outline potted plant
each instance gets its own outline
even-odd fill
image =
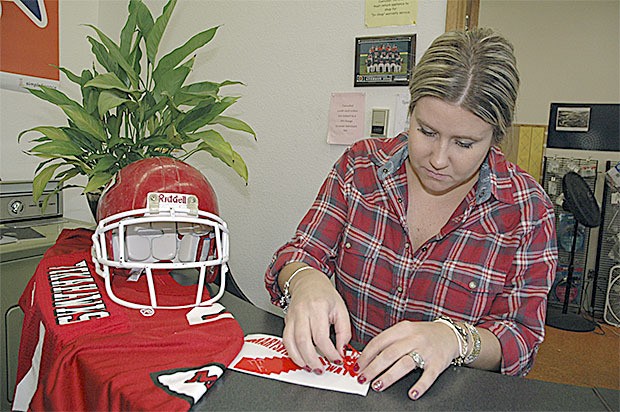
[[[87,36],[93,54],[98,64],[84,70],[78,75],[63,67],[59,68],[69,80],[79,86],[82,98],[79,103],[58,90],[42,86],[37,89],[29,89],[30,93],[59,107],[67,115],[68,126],[39,126],[21,132],[18,139],[28,132],[38,132],[39,136],[32,141],[38,143],[26,153],[43,159],[36,169],[33,184],[33,195],[37,201],[50,180],[59,181],[53,194],[62,188],[81,187],[87,196],[98,193],[112,178],[116,172],[133,161],[154,156],[170,156],[184,161],[196,152],[208,152],[232,168],[247,182],[248,174],[245,162],[218,131],[230,129],[245,132],[256,138],[256,134],[248,124],[239,119],[222,115],[240,97],[220,96],[221,88],[242,82],[228,81],[218,83],[207,81],[185,84],[195,62],[194,52],[212,40],[218,27],[210,28],[195,35],[182,45],[158,59],[158,47],[178,0],[169,0],[163,8],[162,14],[155,19],[142,0],[129,0],[127,18],[117,43],[95,26],[89,25],[98,37]],[[87,182],[84,186],[66,183],[78,175],[87,176]],[[43,208],[47,204],[50,194],[43,199]]]

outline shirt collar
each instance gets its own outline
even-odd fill
[[[475,194],[476,204],[480,204],[490,199],[492,194],[499,201],[510,204],[514,203],[512,184],[507,166],[507,161],[499,149],[493,145],[481,167]],[[388,176],[396,174],[408,157],[407,135],[404,133],[394,138],[400,140],[397,145],[393,147],[395,149],[390,155],[382,151],[374,154],[372,159],[379,169],[378,175],[380,180],[384,181]]]

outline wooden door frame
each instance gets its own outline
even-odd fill
[[[478,26],[478,22],[480,5],[480,0],[447,0],[446,22],[445,30],[448,31],[472,29]]]

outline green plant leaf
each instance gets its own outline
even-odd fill
[[[79,169],[75,167],[71,168],[60,172],[55,176],[55,179],[59,179],[57,184],[55,188],[43,198],[43,200],[41,208],[44,212],[46,208],[51,197],[65,188],[76,187],[73,185],[69,185],[65,186],[64,183],[68,180],[76,176],[80,173]]]
[[[117,159],[113,156],[110,154],[105,154],[105,155],[101,157],[95,166],[92,170],[94,174],[105,172],[109,172],[109,169],[116,164]]]
[[[256,140],[256,134],[252,128],[248,124],[241,120],[236,118],[224,116],[217,116],[210,124],[220,124],[230,129],[246,132],[254,136]]]
[[[237,152],[233,150],[233,163],[231,167],[237,172],[239,176],[243,178],[247,185],[248,179],[248,171],[247,166],[243,159],[242,158]]]
[[[164,32],[169,22],[172,13],[178,0],[169,0],[167,4],[164,7],[161,15],[157,19],[146,37],[146,43],[147,59],[151,62],[155,62],[156,57],[160,42]]]
[[[61,67],[53,65],[51,65],[61,71],[66,75],[69,80],[76,84],[81,85],[80,77],[75,74],[69,70],[63,67]]]
[[[217,97],[221,87],[236,84],[243,85],[243,83],[238,81],[230,81],[229,80],[219,83],[205,81],[191,84],[183,87],[178,91],[174,97],[175,104],[180,105],[185,104],[195,106],[199,104],[201,100],[207,97]]]
[[[134,50],[131,52],[129,61],[132,62],[134,70],[138,76],[141,74],[141,67],[142,51],[140,47],[139,40],[136,43]]]
[[[223,161],[228,165],[232,164],[233,158],[232,154],[233,150],[230,144],[224,139],[220,133],[214,130],[207,130],[199,132],[193,134],[193,136],[198,138],[202,141],[199,145],[200,149],[206,151],[216,157]]]
[[[154,21],[150,11],[146,5],[140,0],[130,2],[130,8],[133,4],[134,9],[133,10],[136,16],[136,24],[140,31],[142,36],[145,38],[147,37],[154,23]]]
[[[181,91],[189,93],[194,93],[198,94],[204,92],[208,92],[217,94],[220,88],[220,84],[218,83],[207,81],[202,81],[204,82],[193,83],[183,87]]]
[[[36,175],[33,180],[33,197],[35,201],[38,201],[57,168],[63,165],[63,163],[56,163],[48,166],[43,169],[38,173]]]
[[[101,142],[93,137],[89,134],[84,132],[79,129],[72,128],[68,127],[63,127],[62,129],[72,142],[77,145],[81,148],[86,152],[98,152],[101,148]]]
[[[184,116],[180,120],[177,125],[177,130],[188,133],[193,132],[208,124],[238,100],[238,97],[224,97],[221,101],[211,104],[198,106],[191,110]]]
[[[147,138],[143,140],[143,144],[147,146],[154,147],[173,147],[169,140],[166,136],[158,135],[154,136],[150,136]]]
[[[71,178],[76,176],[81,173],[80,169],[75,166],[73,166],[69,169],[67,169],[60,172],[56,174],[55,179],[59,179],[59,183],[63,183]]]
[[[135,0],[130,0],[128,7],[128,16],[124,26],[123,27],[120,34],[120,43],[119,47],[121,52],[124,56],[128,56],[130,51],[132,47],[132,41],[134,34],[136,31],[136,22],[137,18],[135,13],[131,13],[133,8],[132,4]]]
[[[132,92],[116,75],[115,73],[105,73],[98,75],[84,85],[84,87],[95,87],[107,90],[114,89],[128,93]]]
[[[122,95],[116,92],[108,90],[106,90],[100,93],[98,103],[98,108],[100,117],[103,117],[108,111],[121,105],[127,102],[132,102],[128,99]]]
[[[87,36],[87,39],[91,45],[91,52],[95,55],[96,60],[109,72],[119,73],[119,67],[115,60],[111,57],[106,47],[100,42],[90,36]]]
[[[80,129],[96,138],[102,142],[107,140],[107,135],[99,119],[92,116],[80,107],[65,105],[61,105],[60,107],[74,124],[76,128]]]
[[[114,174],[110,173],[97,173],[90,176],[87,184],[84,189],[84,193],[94,192],[102,188],[110,181]]]
[[[77,156],[83,154],[83,151],[77,146],[71,142],[67,141],[50,141],[34,146],[30,151],[30,152],[42,154],[60,158],[67,156]]]
[[[85,25],[91,28],[96,31],[101,41],[105,46],[110,54],[110,55],[116,62],[126,73],[130,81],[133,88],[137,89],[139,86],[139,79],[132,66],[126,59],[122,54],[119,48],[108,36],[95,26],[91,24]]]
[[[18,136],[18,143],[22,136],[26,133],[32,131],[36,131],[42,134],[51,140],[64,141],[70,141],[69,137],[66,134],[61,128],[49,126],[42,126],[22,131]]]
[[[219,159],[232,168],[247,182],[248,178],[247,166],[239,154],[233,150],[230,144],[224,140],[222,136],[217,132],[213,130],[209,130],[196,133],[193,135],[200,137],[202,141],[198,146],[197,150],[205,151],[209,153],[213,156]]]
[[[85,95],[84,109],[87,114],[94,116],[98,116],[98,107],[99,93],[100,95],[99,89],[94,88],[90,88],[90,90]],[[89,90],[88,88],[84,90]]]
[[[45,86],[39,86],[39,89],[28,88],[28,91],[32,94],[40,98],[58,106],[63,105],[68,105],[79,106],[79,103],[71,99],[62,92]]]
[[[92,73],[88,70],[83,70],[81,73],[80,81],[81,87],[80,87],[82,94],[82,103],[85,107],[87,105],[87,101],[90,99],[90,95],[96,91],[90,88],[84,88],[84,84],[85,84],[93,78],[93,77]]]
[[[162,75],[174,68],[193,52],[211,41],[215,34],[219,26],[217,26],[195,35],[184,44],[161,58],[153,73],[153,79],[157,82]]]
[[[162,94],[165,94],[169,96],[174,96],[176,92],[180,89],[186,79],[191,72],[195,59],[193,58],[176,69],[171,70],[160,77],[153,91],[156,102],[157,102],[163,98]]]
[[[189,106],[196,106],[201,104],[204,104],[206,99],[207,99],[213,103],[219,98],[217,91],[188,92],[186,92],[182,88],[177,91],[173,97],[173,102],[175,106],[180,106],[184,105]]]

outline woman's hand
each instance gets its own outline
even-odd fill
[[[351,338],[351,329],[348,311],[343,300],[332,284],[328,277],[316,269],[309,269],[298,275],[291,283],[289,290],[291,298],[285,319],[285,326],[283,334],[283,342],[292,360],[298,365],[317,374],[323,374],[324,366],[318,357],[322,355],[335,364],[341,364],[344,356],[344,347]],[[334,326],[336,337],[336,347],[330,339],[330,325]]]
[[[442,323],[401,321],[373,338],[364,349],[358,361],[359,369],[358,382],[373,381],[371,387],[376,391],[384,390],[416,368],[420,367],[410,354],[417,352],[423,361],[423,372],[419,380],[409,389],[408,394],[410,398],[415,400],[422,396],[438,377],[459,354],[458,340],[450,328]]]

